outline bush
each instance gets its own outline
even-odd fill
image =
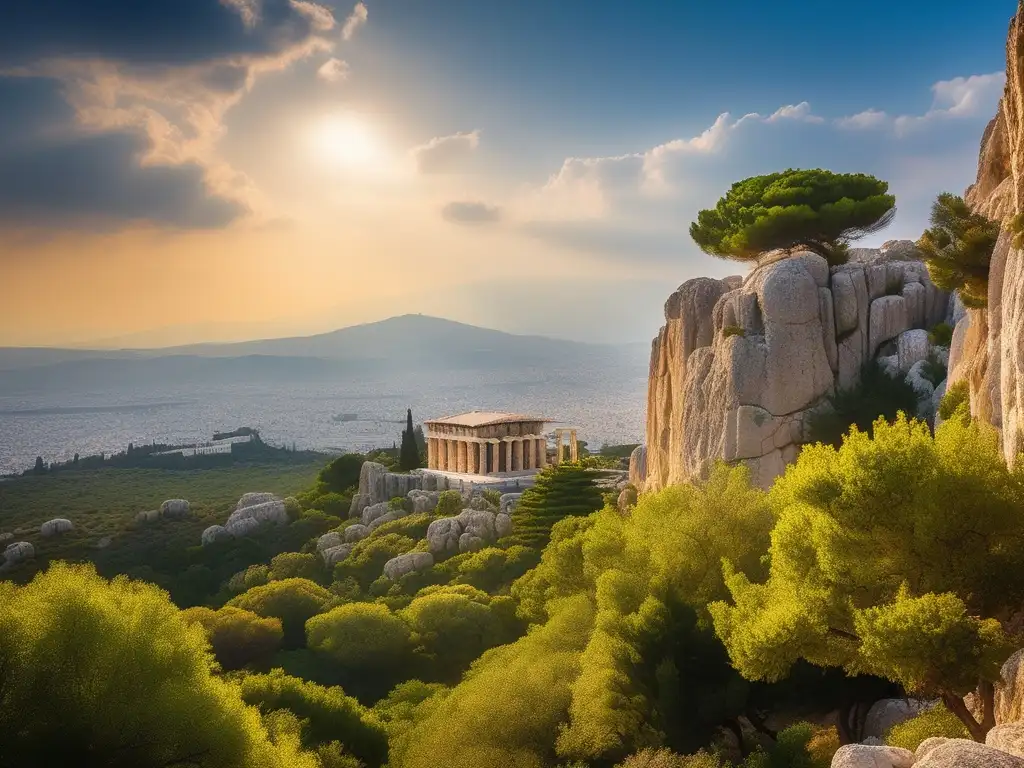
[[[969,384],[966,380],[962,380],[949,387],[940,402],[938,410],[939,417],[944,420],[948,420],[952,418],[955,413],[963,407],[965,415],[969,417]]]
[[[933,346],[950,347],[952,342],[953,328],[949,325],[943,322],[935,325],[929,332],[929,341]]]
[[[972,212],[962,197],[943,192],[932,206],[931,219],[932,227],[924,232],[917,244],[924,255],[930,277],[937,286],[948,291],[958,290],[963,306],[978,308],[987,306],[989,266],[1001,225],[983,215]]]
[[[318,485],[323,493],[336,493],[340,494],[353,491],[358,485],[362,466],[367,457],[360,454],[345,454],[332,461],[318,473]]]
[[[925,361],[922,372],[923,377],[936,386],[946,379],[947,375],[947,366],[940,361],[934,351],[931,351]]]
[[[301,648],[305,643],[305,624],[308,619],[322,611],[332,596],[325,588],[309,580],[300,578],[289,578],[253,588],[229,601],[227,605],[248,610],[261,616],[281,619],[285,648]]]
[[[577,464],[564,463],[546,468],[537,475],[534,486],[525,490],[513,512],[513,533],[504,540],[508,545],[518,545],[542,549],[549,539],[552,526],[561,519],[570,516],[586,516],[603,507],[602,493],[593,481],[598,475]]]
[[[733,325],[730,325],[723,327],[722,332],[723,337],[727,338],[733,336],[745,337],[746,330],[742,327]]]
[[[824,170],[791,170],[754,177],[735,183],[713,209],[702,210],[690,228],[691,237],[704,252],[716,256],[743,261],[755,261],[765,252],[780,249],[791,251],[799,249],[809,250],[823,257],[833,266],[846,261],[846,248],[849,241],[879,231],[890,223],[895,212],[893,195],[887,194],[888,184],[865,174],[837,174]]]
[[[283,637],[281,622],[278,618],[263,618],[250,611],[228,606],[218,610],[202,607],[195,607],[183,611],[182,616],[187,622],[201,625],[207,635],[215,656],[224,670],[238,670],[248,665],[265,663],[280,648]]]
[[[344,518],[348,516],[349,511],[351,504],[351,497],[343,495],[337,492],[330,492],[317,496],[310,500],[308,506],[310,509],[319,510],[325,514],[339,518]]]
[[[811,442],[839,447],[852,427],[856,426],[859,431],[871,434],[877,419],[881,417],[891,423],[900,412],[912,415],[916,413],[918,401],[916,392],[904,379],[889,376],[877,361],[871,361],[862,368],[858,383],[852,388],[841,390],[828,398],[827,407],[812,413],[808,419],[808,432]]]
[[[497,510],[500,506],[501,493],[493,489],[483,489],[482,494],[483,498],[487,500]]]
[[[887,745],[916,751],[921,742],[930,737],[941,737],[965,739],[971,738],[967,729],[957,716],[948,710],[942,703],[892,727],[885,736],[884,740]]]
[[[269,580],[276,581],[291,578],[300,578],[315,581],[320,581],[324,574],[323,560],[313,553],[306,554],[293,552],[276,555],[271,561],[269,575]]]
[[[395,533],[382,532],[378,529],[370,536],[355,544],[348,557],[334,567],[334,580],[338,582],[353,578],[361,590],[366,591],[382,574],[384,566],[388,560],[411,551],[417,544],[415,539]]]
[[[456,516],[462,511],[463,505],[463,500],[461,495],[458,491],[448,490],[440,493],[437,507],[435,511],[438,516],[443,517]]]

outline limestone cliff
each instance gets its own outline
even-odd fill
[[[715,461],[744,462],[751,468],[754,481],[765,488],[796,457],[800,445],[807,441],[805,419],[837,389],[854,385],[864,364],[877,357],[894,373],[918,385],[923,410],[932,407],[934,386],[919,375],[930,350],[926,329],[948,317],[949,296],[932,284],[912,242],[890,241],[880,249],[853,249],[849,263],[831,269],[822,258],[809,252],[783,258],[768,256],[744,279],[733,277],[720,280],[700,278],[686,282],[670,298],[665,307],[666,323],[653,343],[649,384],[645,491],[703,476]]]
[[[990,267],[987,309],[969,310],[957,324],[950,362],[949,381],[966,379],[969,383],[972,413],[1001,429],[1005,459],[1012,465],[1024,446],[1024,253],[1012,246],[1012,236],[1005,229],[997,242]],[[1024,2],[1019,2],[1016,16],[1011,20],[1007,43],[1006,86],[995,117],[985,130],[981,143],[977,181],[966,190],[965,198],[975,211],[1005,223],[1021,211],[1024,200]]]

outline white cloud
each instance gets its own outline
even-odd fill
[[[428,142],[412,149],[411,154],[420,173],[443,173],[456,170],[472,156],[479,145],[480,137],[479,129],[468,132],[461,132],[451,135],[433,138]]]
[[[835,122],[840,128],[860,130],[879,128],[889,123],[889,116],[883,111],[872,109],[868,109],[850,116],[837,118]]]
[[[501,217],[501,211],[499,207],[478,201],[454,201],[445,205],[442,210],[442,217],[448,221],[460,224],[478,224],[493,223],[499,221]]]
[[[342,31],[343,39],[347,41],[352,39],[358,29],[365,24],[368,18],[368,9],[364,3],[360,2],[355,5],[352,12],[347,18],[343,26]]]
[[[347,79],[350,71],[349,65],[345,61],[335,58],[331,58],[320,67],[317,71],[318,77],[328,82],[333,83],[341,82]]]

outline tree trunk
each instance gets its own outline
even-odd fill
[[[839,740],[841,746],[852,744],[856,741],[851,731],[850,724],[850,713],[854,705],[845,702],[839,707],[836,724]]]
[[[991,703],[983,703],[983,707],[987,712],[981,724],[976,720],[961,697],[949,691],[941,690],[940,695],[945,706],[960,719],[967,728],[973,740],[984,744],[986,733],[991,729],[992,725],[984,726],[984,721],[990,719],[994,722],[993,707]],[[990,699],[994,703],[994,694]]]

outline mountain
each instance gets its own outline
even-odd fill
[[[360,373],[396,375],[420,371],[538,369],[576,367],[636,366],[641,371],[647,362],[647,346],[589,344],[539,336],[522,336],[422,315],[406,315],[311,336],[137,350],[91,350],[35,348],[0,348],[0,394],[63,391],[70,389],[143,388],[173,384],[202,386],[241,381],[274,381],[330,379]]]

